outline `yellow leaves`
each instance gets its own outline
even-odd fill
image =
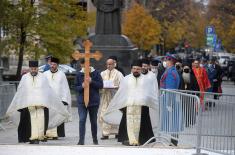
[[[231,52],[235,53],[235,21],[232,22],[234,23],[232,23],[228,32],[227,37],[228,43],[227,48],[230,49]]]
[[[180,22],[176,21],[178,22],[173,22],[168,28],[167,44],[167,47],[172,47],[176,46],[179,42],[180,41],[184,39],[184,36],[186,32],[185,26],[186,27],[183,22]]]
[[[38,33],[40,37],[42,44],[47,51],[57,57],[61,58],[62,61],[69,59],[74,47],[73,42],[77,37],[81,37],[86,35],[88,26],[92,25],[92,21],[94,18],[94,14],[90,15],[82,8],[76,5],[77,2],[74,0],[65,0],[67,1],[59,0],[44,0],[41,4],[41,9],[46,10],[39,18]]]
[[[123,33],[124,34],[130,38],[134,44],[135,44],[141,49],[147,50],[151,49],[152,46],[159,43],[159,40],[161,29],[159,22],[152,17],[143,7],[137,4],[134,4],[134,5],[131,9],[124,13]]]
[[[217,38],[220,38],[222,40],[222,44],[225,46],[229,45],[228,44],[228,40],[227,40],[228,38],[226,33],[228,32],[224,29],[224,27],[225,29],[224,24],[220,19],[221,18],[214,18],[210,21],[210,25],[214,26],[215,27],[216,35],[217,33]]]

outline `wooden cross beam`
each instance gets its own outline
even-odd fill
[[[90,50],[92,46],[92,42],[88,40],[87,40],[83,42],[83,46],[85,47],[85,53],[80,53],[79,51],[75,51],[72,55],[72,57],[76,60],[80,60],[78,59],[84,58],[85,60],[85,68],[84,75],[85,73],[84,80],[84,102],[86,107],[88,106],[89,100],[89,82],[86,80],[90,78],[90,59],[93,58],[98,61],[102,58],[102,53],[98,51],[97,51],[94,53],[90,53]]]

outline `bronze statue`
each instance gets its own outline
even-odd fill
[[[121,16],[120,11],[121,13],[121,8],[123,5],[123,0],[92,0],[93,4],[95,5],[97,9],[96,26],[96,31],[95,29],[96,34],[121,34]]]

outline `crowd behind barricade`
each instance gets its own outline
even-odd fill
[[[222,93],[222,89],[221,87],[223,76],[223,72],[221,67],[219,63],[216,58],[217,57],[213,57],[209,59],[204,57],[192,59],[193,58],[183,59],[179,58],[176,56],[171,55],[166,55],[166,56],[161,59],[162,60],[152,59],[151,62],[151,70],[156,74],[158,81],[159,85],[163,74],[165,70],[173,69],[177,71],[178,72],[173,74],[178,74],[180,83],[178,87],[176,89],[199,91],[218,93]],[[173,58],[174,60],[173,65],[170,67],[166,65],[167,59],[169,59],[169,56]]]

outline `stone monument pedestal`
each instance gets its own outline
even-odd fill
[[[111,34],[97,34],[99,35],[92,34],[94,35],[90,35],[88,39],[93,43],[93,45],[91,49],[92,52],[96,51],[100,51],[103,55],[102,59],[98,62],[99,61],[92,60],[91,63],[97,69],[101,71],[106,69],[106,61],[109,56],[116,56],[118,60],[118,66],[124,69],[125,74],[129,74],[130,72],[130,67],[133,60],[138,58],[137,51],[138,50],[125,35]],[[82,44],[82,39],[78,39],[74,42],[78,48],[77,50],[81,52],[84,52],[84,48]]]

